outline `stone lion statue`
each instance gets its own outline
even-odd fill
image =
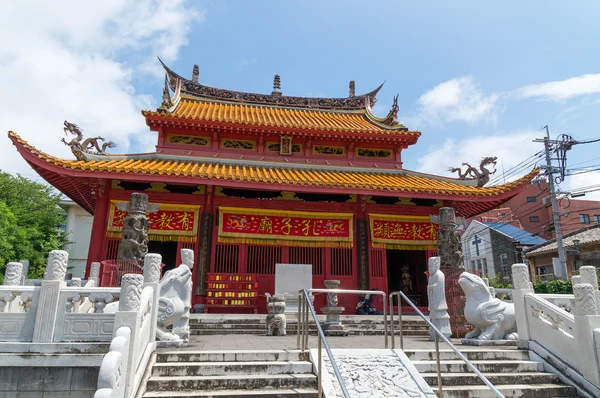
[[[459,284],[466,295],[466,304],[464,314],[467,321],[476,327],[476,329],[464,336],[469,339],[490,340],[516,340],[518,337],[516,331],[516,324],[514,304],[504,302],[493,297],[486,283],[478,276],[467,272],[463,272],[458,281]]]
[[[285,295],[276,295],[272,296],[268,293],[266,293],[268,314],[266,318],[267,332],[268,336],[286,336],[286,317],[285,312],[286,306],[285,299]]]
[[[182,249],[182,264],[178,267],[166,272],[159,284],[159,297],[157,327],[157,339],[164,341],[168,341],[183,340],[184,344],[188,342],[190,333],[189,326],[189,319],[191,303],[192,289],[192,273],[191,268],[193,265],[193,250]],[[172,325],[172,331],[168,331],[167,327]]]

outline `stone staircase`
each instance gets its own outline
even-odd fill
[[[481,347],[481,349],[458,347],[496,387],[507,397],[531,398],[562,397],[577,397],[576,388],[561,383],[558,376],[552,373],[545,372],[542,363],[530,360],[528,351],[509,348]],[[495,396],[451,349],[440,350],[441,357],[442,379],[444,397],[458,398],[491,397]],[[430,386],[437,392],[437,380],[436,355],[434,350],[414,350],[406,349],[406,354]]]
[[[143,397],[170,397],[174,398],[185,397],[276,397],[280,398],[291,397],[312,398],[317,396],[317,379],[313,372],[312,363],[306,359],[296,350],[246,350],[244,351],[160,351],[156,353],[156,361],[146,382]]]
[[[192,335],[210,335],[241,334],[264,335],[266,332],[265,315],[236,317],[214,315],[209,314],[205,315],[195,315],[190,318],[190,327]],[[346,316],[342,315],[341,320],[348,331],[350,335],[379,335],[383,336],[384,332],[383,316]],[[403,320],[403,336],[428,336],[428,326],[420,317],[412,316],[406,316]],[[295,315],[289,315],[287,325],[287,333],[295,335],[297,330],[297,323]],[[398,322],[397,317],[395,319],[395,335],[399,335]],[[316,335],[316,327],[311,324],[309,330],[312,335]],[[391,325],[388,322],[388,329]]]

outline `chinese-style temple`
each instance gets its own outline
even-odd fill
[[[364,95],[355,95],[352,81],[348,98],[308,98],[282,95],[279,76],[275,76],[273,93],[265,95],[214,88],[198,83],[198,68],[194,67],[192,79],[186,79],[165,66],[166,76],[162,105],[156,110],[141,111],[149,128],[157,133],[156,152],[139,154],[74,153],[78,159],[64,160],[39,151],[13,132],[8,135],[23,158],[49,183],[95,216],[88,258],[88,273],[91,262],[116,259],[124,213],[115,206],[120,201],[128,201],[133,192],[147,192],[151,203],[160,204],[160,211],[150,214],[149,252],[161,253],[167,269],[179,264],[179,248],[193,248],[197,255],[194,269],[194,303],[210,303],[213,281],[227,275],[248,276],[257,283],[257,294],[274,293],[275,263],[313,264],[313,286],[322,287],[325,279],[339,279],[343,288],[405,290],[420,305],[426,305],[426,260],[436,252],[437,225],[431,223],[429,216],[438,213],[438,207],[452,206],[459,216],[470,217],[498,206],[525,188],[537,171],[504,185],[479,188],[477,180],[464,180],[420,173],[402,168],[402,151],[417,142],[420,132],[410,130],[397,121],[397,101],[385,118],[376,117],[371,110],[380,87]],[[231,295],[227,304],[233,307],[247,303],[242,295]],[[265,313],[264,300],[257,300],[258,310]],[[351,314],[355,303],[342,303]]]

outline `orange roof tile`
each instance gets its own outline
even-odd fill
[[[250,182],[251,183],[282,184],[300,186],[312,186],[332,188],[351,188],[362,190],[422,193],[459,196],[464,197],[491,197],[510,192],[532,179],[539,171],[534,170],[520,179],[506,184],[488,187],[467,186],[461,181],[452,182],[447,178],[442,179],[410,172],[392,171],[336,170],[335,168],[300,166],[283,165],[279,166],[255,164],[230,164],[211,160],[149,159],[135,159],[111,156],[107,156],[102,160],[63,160],[44,153],[29,144],[13,132],[9,132],[9,136],[14,142],[39,159],[67,170],[132,174],[180,176],[198,179],[213,179]]]
[[[182,99],[172,112],[142,110],[144,116],[155,116],[191,120],[195,120],[285,128],[289,128],[344,132],[369,133],[413,136],[414,140],[419,137],[421,133],[416,131],[408,131],[403,125],[389,126],[376,122],[373,118],[369,119],[365,110],[359,111],[336,111],[314,110],[266,106],[259,106],[235,103],[216,102]]]

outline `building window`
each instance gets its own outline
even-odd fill
[[[539,216],[530,216],[529,218],[529,222],[539,222]]]
[[[529,196],[531,197],[527,197],[527,202],[536,202],[537,198],[537,196]]]
[[[588,214],[580,214],[580,223],[585,224],[590,224],[590,218]]]
[[[595,215],[593,216],[594,218],[594,224],[600,224],[600,215]]]
[[[501,213],[500,214],[501,217],[505,217],[506,215],[507,214],[503,212]]]
[[[506,253],[502,253],[500,257],[502,270],[502,274],[503,276],[507,276],[509,275],[509,271],[508,256]]]

